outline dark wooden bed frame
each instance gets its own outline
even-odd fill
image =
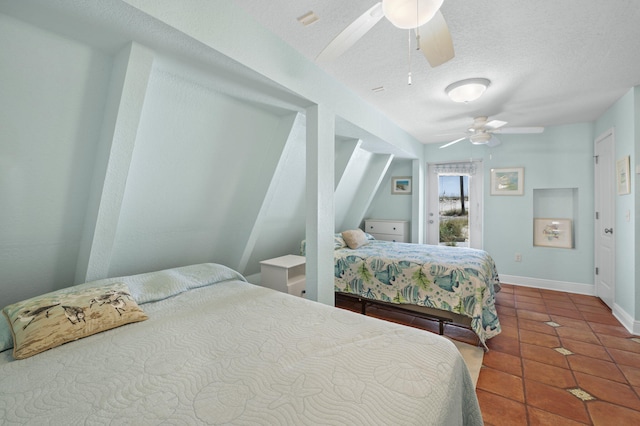
[[[360,303],[361,310],[361,314],[366,315],[366,306],[374,306],[392,311],[408,312],[416,316],[438,322],[440,335],[444,334],[444,324],[465,328],[471,330],[471,318],[451,312],[417,305],[392,303],[378,300],[370,299],[354,294],[341,292],[335,292],[336,298],[342,297]],[[481,341],[476,336],[479,346]]]

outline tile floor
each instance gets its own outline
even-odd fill
[[[504,284],[496,302],[503,332],[487,342],[490,350],[485,355],[476,390],[485,422],[489,426],[510,425],[640,425],[640,338],[632,335],[614,318],[610,311],[599,299],[594,297]],[[437,323],[407,314],[370,307],[366,314],[400,323],[437,332]],[[478,343],[471,330],[453,326],[445,326],[445,335],[472,344]],[[359,305],[337,297],[335,306],[359,311]]]

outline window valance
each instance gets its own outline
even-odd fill
[[[435,174],[465,175],[474,175],[476,171],[476,165],[472,162],[461,162],[459,163],[452,163],[434,164],[430,166]]]

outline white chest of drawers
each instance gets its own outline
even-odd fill
[[[409,227],[409,221],[389,220],[367,219],[365,221],[365,232],[369,233],[376,239],[385,241],[402,242],[410,242]]]

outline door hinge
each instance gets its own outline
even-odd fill
[[[595,219],[598,220],[599,218],[599,212],[595,212]]]
[[[599,156],[597,155],[594,156],[595,163],[597,166],[598,162]]]
[[[595,275],[599,275],[599,269],[597,266],[595,269]]]

